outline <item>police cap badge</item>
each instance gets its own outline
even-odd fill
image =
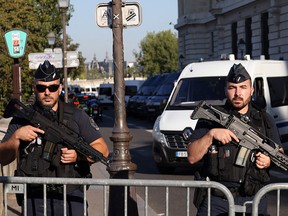
[[[241,63],[237,64],[234,64],[231,68],[227,76],[227,82],[238,83],[244,82],[245,81],[249,79],[250,81],[251,79],[251,78],[249,74],[245,68],[243,67]]]
[[[44,82],[48,82],[56,80],[60,78],[60,74],[59,73],[53,65],[47,60],[45,60],[43,64],[40,64],[34,75],[35,80],[44,81]]]

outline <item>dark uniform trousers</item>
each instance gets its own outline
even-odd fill
[[[228,216],[229,214],[229,204],[227,200],[217,196],[211,195],[211,208],[210,215],[213,216]],[[264,195],[260,202],[258,208],[258,215],[261,216],[270,216],[267,212],[267,197],[265,196]],[[207,216],[208,214],[207,209],[208,211],[208,198],[206,197],[201,204],[198,210],[197,215],[198,216]],[[253,196],[249,197],[236,196],[234,197],[235,205],[239,205],[243,206],[243,205],[246,201],[250,201],[253,200]],[[252,203],[250,203],[245,205],[246,207],[246,212],[245,216],[251,216],[252,210]],[[242,216],[244,214],[242,213],[237,213],[234,215],[238,216]]]
[[[67,216],[80,216],[84,215],[84,206],[83,202],[84,202],[83,196],[84,198],[83,192],[79,189],[77,189],[70,193],[67,193],[67,197],[66,210]],[[47,200],[46,204],[47,216],[63,216],[64,214],[64,209],[63,194],[56,194],[47,193]],[[40,216],[44,215],[44,204],[43,193],[39,193],[39,196],[38,194],[31,196],[30,197],[28,193],[27,202],[27,216]],[[24,215],[24,212],[23,203],[22,208],[22,214],[20,215]],[[87,207],[88,209],[88,205],[86,202]],[[88,216],[88,212],[86,212],[87,214]]]

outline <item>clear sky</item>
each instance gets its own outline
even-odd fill
[[[96,8],[99,3],[107,3],[110,1],[92,0],[70,0],[70,3],[74,5],[74,10],[75,10],[67,28],[67,34],[72,38],[74,43],[79,43],[80,45],[78,51],[81,51],[87,63],[91,61],[95,54],[98,61],[103,61],[107,51],[109,59],[112,59],[113,37],[111,28],[101,28],[97,25],[95,16],[96,12]],[[135,1],[131,0],[125,2],[137,2],[141,5],[142,11],[142,23],[140,26],[123,29],[124,60],[129,62],[134,61],[133,50],[139,51],[139,42],[146,36],[148,32],[155,32],[155,33],[169,29],[176,33],[177,33],[173,25],[169,25],[170,22],[176,25],[178,13],[177,0],[143,0]]]

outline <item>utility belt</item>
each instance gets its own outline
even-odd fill
[[[214,196],[220,197],[221,198],[227,200],[227,196],[221,191],[215,188],[211,189],[211,194]],[[239,187],[231,187],[233,188],[228,188],[234,198],[238,196],[241,196],[240,189]]]
[[[43,191],[44,193],[43,185],[35,184],[30,184],[28,185],[27,186],[27,197],[30,198],[43,198]],[[57,197],[62,196],[62,195],[64,191],[64,187],[63,185],[47,184],[46,187],[47,196],[52,197]],[[83,191],[83,188],[81,188],[81,185],[67,185],[66,188],[66,194],[68,194],[78,189]],[[24,197],[24,194],[18,193],[16,196],[17,205],[22,206]]]
[[[47,184],[46,187],[46,192],[50,194],[63,194],[64,190],[64,186],[63,185],[53,184]],[[43,195],[43,190],[44,192],[43,185],[31,184],[27,186],[28,194],[32,192],[33,194],[36,193],[38,194],[39,193]],[[66,188],[66,192],[67,194],[70,193],[75,190],[80,189],[81,186],[79,185],[67,185]]]

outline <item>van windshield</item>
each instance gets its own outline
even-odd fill
[[[165,84],[160,87],[156,93],[156,96],[169,96],[171,93],[173,89],[174,85],[173,83],[168,83],[170,84]]]
[[[193,109],[200,101],[204,100],[211,104],[216,105],[224,105],[226,97],[224,90],[226,82],[226,77],[199,77],[195,78],[188,78],[182,79],[178,82],[177,86],[167,107],[168,110],[175,109]]]
[[[148,96],[152,95],[153,91],[155,90],[156,86],[152,86],[148,85],[150,86],[144,86],[139,90],[138,94],[144,96]]]
[[[136,94],[137,92],[137,86],[125,86],[125,95],[128,96],[132,96]]]

